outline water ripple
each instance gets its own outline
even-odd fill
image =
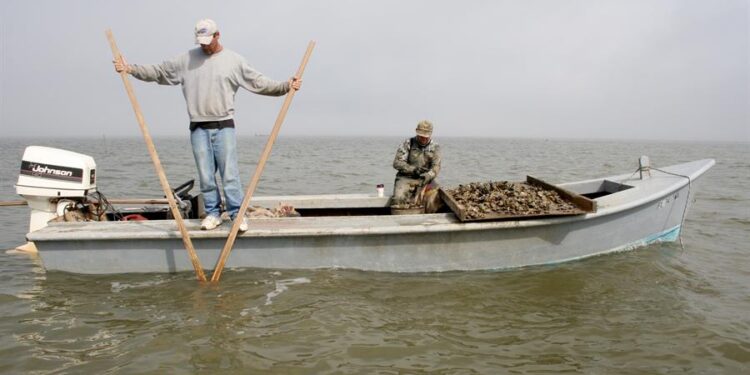
[[[397,274],[336,270],[227,270],[220,285],[197,285],[191,273],[172,274],[80,275],[44,271],[40,259],[0,252],[0,373],[281,373],[285,374],[366,373],[398,374],[405,373],[483,374],[506,373],[745,373],[750,363],[750,309],[747,240],[750,175],[737,173],[738,166],[747,167],[746,145],[694,145],[621,142],[447,139],[441,182],[448,185],[478,179],[525,178],[526,174],[547,174],[553,182],[632,170],[640,152],[649,154],[656,166],[713,156],[720,162],[702,181],[683,233],[684,250],[679,244],[655,244],[632,252],[613,254],[561,265],[500,272],[459,272],[416,274]],[[258,189],[266,194],[372,193],[374,183],[393,183],[392,157],[400,137],[368,140],[367,144],[324,138],[285,138],[278,146]],[[160,188],[140,139],[97,142],[89,150],[97,159],[102,190],[110,197],[161,196]],[[185,139],[156,140],[170,181],[179,182],[195,177],[189,147]],[[0,150],[0,199],[11,200],[19,157],[26,142],[2,139]],[[1,218],[3,249],[22,244],[28,223],[27,208],[9,208]],[[249,177],[265,138],[243,139],[240,154],[243,177]],[[49,143],[74,149],[91,144],[69,140]],[[112,149],[140,150],[126,160]]]

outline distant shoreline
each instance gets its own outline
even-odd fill
[[[659,144],[657,143],[671,144],[675,143],[690,144],[727,144],[750,145],[750,140],[691,140],[675,139],[671,140],[651,139],[623,139],[601,138],[551,138],[515,137],[473,136],[434,135],[436,140],[462,139],[473,139],[509,141],[568,142],[607,143],[615,142]],[[56,140],[66,141],[78,139],[85,140],[111,141],[129,139],[141,139],[141,136],[123,136],[101,135],[97,136],[89,135],[82,136],[51,136],[47,137],[25,136],[13,136],[3,137],[3,141],[26,141],[33,142]],[[315,139],[403,139],[411,136],[407,131],[403,134],[386,135],[278,135],[278,139],[300,139],[304,138]],[[155,140],[162,139],[187,139],[187,134],[183,135],[151,135]],[[241,139],[256,138],[268,138],[267,134],[240,135],[237,137]]]

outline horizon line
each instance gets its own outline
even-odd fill
[[[670,139],[648,138],[628,138],[584,137],[577,138],[571,137],[544,137],[522,136],[492,136],[470,135],[449,135],[439,136],[432,137],[437,140],[442,139],[483,139],[516,140],[561,141],[591,141],[614,142],[643,142],[656,143],[660,142],[671,143],[719,143],[742,144],[750,144],[750,138],[745,140],[728,139],[724,140],[720,139]],[[142,138],[142,135],[113,135],[109,136],[105,134],[97,135],[86,134],[84,135],[62,135],[41,137],[28,135],[13,135],[2,137],[6,140],[45,139],[45,140],[64,139],[62,140],[79,139],[131,139]],[[300,134],[279,134],[278,138],[394,138],[399,139],[411,136],[407,134],[401,135],[330,135],[324,134],[320,135]],[[182,138],[186,135],[170,134],[171,135],[162,134],[152,135],[153,138],[160,138],[165,139]],[[268,134],[257,134],[242,134],[237,136],[237,138],[267,138]]]

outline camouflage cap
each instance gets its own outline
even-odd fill
[[[433,129],[433,124],[427,120],[423,120],[418,123],[416,130],[416,134],[420,136],[427,137],[431,137],[431,136]]]

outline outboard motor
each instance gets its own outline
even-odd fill
[[[54,148],[38,146],[30,146],[25,149],[22,159],[19,177],[16,186],[16,192],[25,198],[31,210],[29,231],[33,232],[46,226],[48,221],[57,217],[62,217],[67,209],[73,205],[85,203],[87,194],[96,190],[96,178],[95,171],[96,167],[93,157],[69,151]]]

